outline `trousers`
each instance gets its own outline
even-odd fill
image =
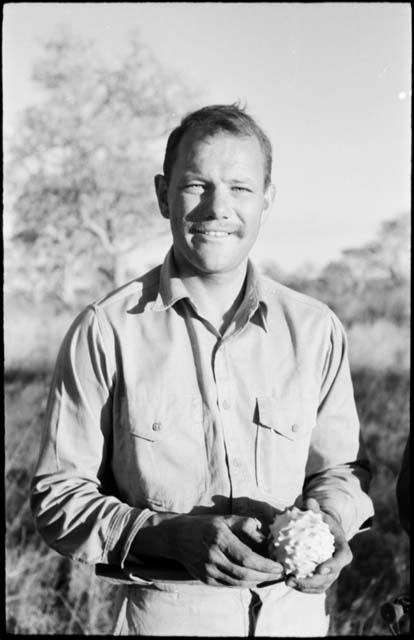
[[[328,634],[329,615],[326,609],[326,594],[305,594],[288,587],[283,583],[261,588],[246,589],[179,584],[157,583],[143,586],[131,585],[122,585],[118,594],[118,614],[113,635],[193,636],[284,637],[324,637]]]

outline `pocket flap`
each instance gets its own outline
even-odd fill
[[[293,407],[291,402],[285,402],[272,396],[258,396],[257,401],[258,424],[262,426],[273,430],[291,440],[295,440],[304,436],[305,429],[304,420],[299,418],[301,412],[299,407]]]
[[[169,426],[172,420],[168,418],[168,414],[163,407],[163,402],[157,402],[149,401],[148,398],[135,399],[133,411],[130,411],[130,432],[133,436],[142,438],[153,442],[157,442],[164,439],[170,431]]]
[[[135,403],[134,410],[130,412],[130,432],[133,436],[142,438],[152,442],[158,442],[174,436],[178,432],[186,431],[198,422],[201,422],[201,399],[197,396],[179,396],[176,394],[166,394],[161,397],[148,399],[148,395],[135,399]]]
[[[130,431],[133,436],[140,437],[155,442],[162,440],[168,435],[169,430],[167,421],[159,416],[154,412],[150,414],[149,413],[138,422],[132,425]]]

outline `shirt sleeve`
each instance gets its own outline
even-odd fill
[[[104,342],[95,307],[89,307],[76,318],[66,335],[59,352],[50,388],[39,458],[31,486],[31,503],[32,513],[38,530],[48,545],[60,553],[86,563],[102,563],[123,567],[135,534],[152,512],[148,509],[141,510],[130,506],[111,494],[107,480],[112,429],[112,391],[116,373],[114,348]]]
[[[322,509],[334,516],[340,521],[348,540],[365,525],[374,514],[373,504],[367,493],[371,476],[369,463],[361,437],[359,421],[355,403],[348,356],[347,340],[343,326],[332,311],[329,315],[329,327],[326,354],[323,371],[316,425],[313,430],[309,452],[304,490],[304,498],[316,498]]]

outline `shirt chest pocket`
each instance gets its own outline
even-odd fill
[[[136,489],[140,498],[139,503],[144,503],[151,507],[167,510],[185,512],[191,510],[205,489],[207,479],[206,468],[206,454],[202,415],[202,403],[201,396],[191,395],[165,394],[160,397],[141,397],[136,399],[133,407],[129,406],[129,433],[136,474]]]
[[[304,404],[299,394],[295,392],[288,395],[283,398],[277,398],[273,396],[258,396],[256,404],[256,480],[260,489],[271,496],[273,500],[286,506],[291,505],[302,491],[309,448],[311,425],[305,414]]]

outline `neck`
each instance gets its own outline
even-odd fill
[[[201,315],[207,319],[219,332],[223,333],[231,321],[235,313],[240,305],[244,295],[244,287],[247,270],[247,262],[245,262],[235,271],[220,274],[198,275],[192,275],[180,274],[187,290],[197,306]]]

